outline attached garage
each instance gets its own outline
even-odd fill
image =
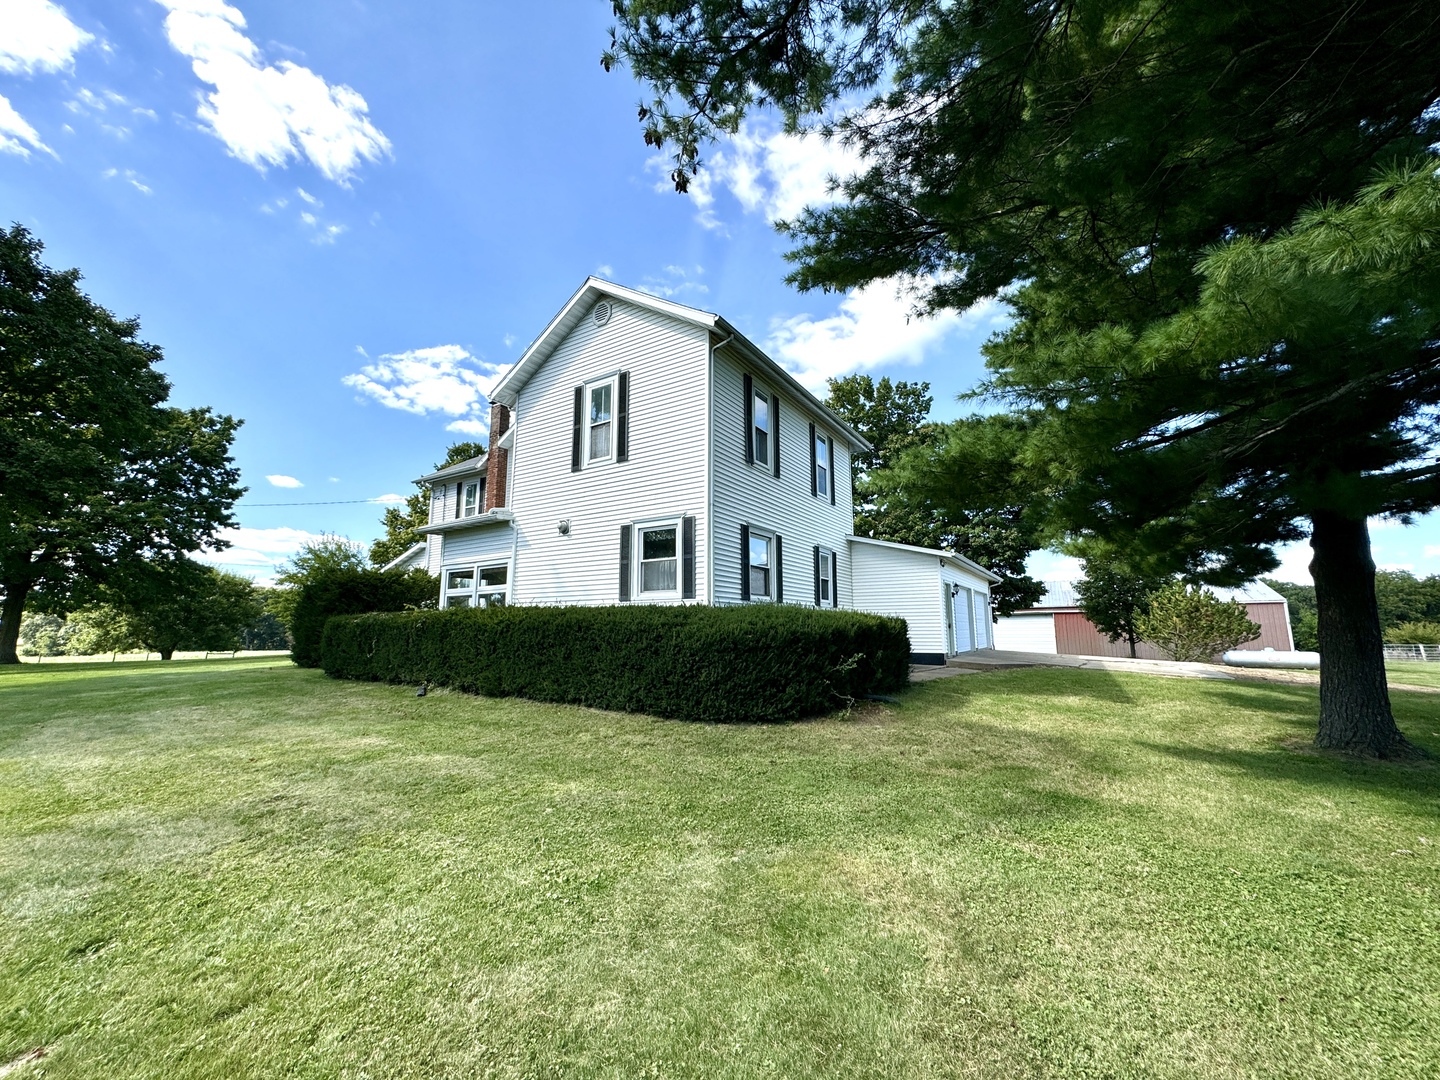
[[[850,537],[853,608],[906,619],[913,663],[944,664],[946,657],[979,648],[993,647],[990,586],[1001,579],[977,564],[952,553],[860,537]]]

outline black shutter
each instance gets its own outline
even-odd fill
[[[626,371],[621,371],[618,378],[616,429],[616,462],[628,462],[628,436],[630,373]]]
[[[833,444],[833,439],[827,438],[827,450],[830,464],[829,465],[830,499],[831,505],[836,505],[837,472]]]
[[[741,557],[740,563],[741,577],[741,599],[748,602],[751,598],[749,570],[749,527],[746,523],[740,526],[740,535]],[[747,384],[750,377],[746,376]]]
[[[818,545],[814,545],[813,550],[814,582],[814,602],[817,609],[821,604],[821,570],[820,557],[821,553]]]
[[[632,533],[632,526],[628,524],[621,526],[620,538],[619,588],[618,592],[619,600],[623,602],[630,600],[631,572]]]
[[[458,521],[462,514],[463,488],[463,481],[457,482],[456,497],[455,517]]]
[[[818,495],[817,478],[816,429],[814,423],[809,423],[809,429],[811,488],[812,498]]]
[[[774,535],[773,546],[773,559],[774,565],[773,570],[775,586],[774,590],[776,603],[783,602],[784,597],[783,590],[783,564],[782,537],[778,533]]]
[[[578,472],[581,468],[581,455],[583,419],[583,406],[584,386],[576,386],[574,392],[571,471]]]
[[[682,573],[682,599],[694,599],[696,595],[695,552],[695,518],[688,516],[682,519],[681,569]]]
[[[838,608],[838,557],[836,552],[830,551],[831,565],[831,594],[832,608]]]
[[[745,460],[747,464],[754,464],[754,444],[753,439],[754,417],[753,404],[754,400],[753,387],[753,380],[750,374],[743,374],[743,386],[744,406],[743,410],[744,422],[744,448]]]
[[[773,476],[779,478],[781,474],[780,449],[780,435],[779,396],[778,394],[770,396],[770,417],[772,428],[772,448]]]

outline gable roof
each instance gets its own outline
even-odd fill
[[[850,441],[852,449],[871,450],[871,445],[859,433],[821,402],[789,373],[719,315],[664,299],[591,276],[582,285],[495,386],[490,395],[491,400],[513,408],[520,390],[550,357],[569,333],[581,322],[593,303],[603,296],[624,301],[725,336],[722,345],[736,348],[773,380],[782,384],[814,415],[840,432]]]
[[[918,546],[853,535],[847,539],[853,542],[929,556],[953,563],[963,569],[983,577],[993,583],[1000,583],[1003,579],[986,568],[959,554],[941,549],[931,549]]]
[[[1259,603],[1286,603],[1284,596],[1258,580],[1236,588],[1204,586],[1206,590],[1222,601],[1234,601],[1242,604]],[[1069,580],[1052,580],[1043,582],[1046,591],[1041,599],[1030,610],[1034,611],[1079,610],[1079,598],[1075,588],[1076,582]]]

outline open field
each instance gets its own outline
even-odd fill
[[[1387,678],[1390,683],[1440,688],[1440,663],[1415,661],[1409,662],[1391,661],[1386,664]]]
[[[1440,768],[1347,762],[1290,747],[1311,737],[1315,689],[1048,669],[943,679],[908,692],[901,704],[805,725],[716,727],[329,680],[280,660],[35,666],[0,671],[0,1066],[42,1045],[48,1055],[5,1078],[52,1077],[1432,1077],[1440,1073]],[[1394,693],[1401,726],[1414,741],[1440,753],[1440,695]]]

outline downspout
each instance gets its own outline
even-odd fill
[[[716,449],[714,445],[714,368],[716,351],[734,339],[734,332],[716,344],[707,331],[708,356],[707,364],[706,423],[706,484],[705,505],[706,527],[706,604],[714,606],[714,574],[716,562],[714,543],[714,504],[713,500],[714,474],[717,466]]]

